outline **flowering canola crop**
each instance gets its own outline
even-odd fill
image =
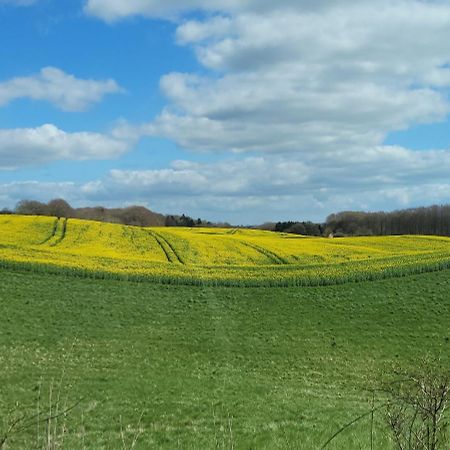
[[[262,285],[278,286],[335,284],[350,281],[375,279],[441,269],[450,267],[450,238],[426,236],[359,237],[327,239],[242,229],[192,228],[144,228],[72,219],[44,217],[0,215],[0,266],[99,278],[121,278],[139,281],[147,279],[169,283],[214,284],[243,286]]]

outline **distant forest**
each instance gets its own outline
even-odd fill
[[[15,214],[74,218],[138,226],[181,226],[185,227],[202,226],[225,226],[230,224],[214,224],[203,220],[199,218],[195,219],[185,215],[163,215],[152,211],[142,206],[133,206],[122,208],[106,208],[101,206],[93,207],[74,208],[66,201],[62,199],[55,199],[46,203],[30,200],[23,200],[18,203],[13,211],[5,209],[0,213],[5,214]]]
[[[370,213],[364,212],[342,212],[330,215],[326,221],[324,232],[326,235],[333,234],[336,236],[361,235],[400,235],[404,234],[419,235],[433,235],[450,236],[450,205],[444,205],[400,210],[392,212],[374,212]]]
[[[406,235],[431,235],[450,236],[450,205],[436,206],[399,210],[392,212],[363,212],[347,211],[329,215],[324,224],[316,224],[309,222],[279,222],[270,227],[266,226],[265,228],[289,233],[328,237],[365,236]]]
[[[435,206],[407,209],[390,212],[366,212],[348,211],[331,214],[324,223],[320,223],[293,221],[267,223],[253,228],[288,233],[311,236],[337,237],[354,236],[374,236],[397,235],[431,235],[450,236],[450,205]],[[186,215],[165,215],[154,212],[142,206],[133,206],[122,208],[107,208],[100,206],[95,207],[73,208],[64,199],[55,199],[46,203],[30,200],[23,200],[18,203],[13,211],[5,209],[0,213],[7,214],[40,215],[83,219],[139,226],[198,227],[206,226],[228,228],[232,226],[228,223],[213,223],[199,218],[195,219]]]

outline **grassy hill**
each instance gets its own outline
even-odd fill
[[[61,405],[78,405],[65,417],[61,417],[52,435],[60,436],[64,425],[65,449],[129,449],[137,429],[143,430],[134,449],[316,449],[340,426],[371,407],[371,389],[397,364],[403,367],[415,364],[425,354],[440,356],[445,364],[450,364],[449,324],[450,320],[450,271],[445,271],[393,279],[333,286],[292,288],[242,288],[197,286],[166,286],[160,284],[81,279],[58,275],[13,272],[2,269],[0,273],[0,304],[2,319],[0,330],[0,436],[11,421],[25,413],[34,417],[39,406],[42,414],[48,413],[51,394],[54,412],[58,396]],[[344,432],[330,449],[370,449],[369,419]],[[45,422],[38,425],[35,417],[29,427],[10,438],[8,449],[32,448],[38,434],[44,443],[48,437]],[[374,443],[376,449],[392,448],[378,416]],[[122,443],[122,431],[127,447]]]
[[[47,217],[4,216],[0,218],[0,445],[6,432],[7,448],[154,449],[310,449],[319,448],[339,427],[372,407],[372,391],[396,366],[413,367],[425,354],[440,358],[447,367],[450,363],[450,321],[449,280],[450,242],[449,238],[401,236],[374,238],[322,239],[247,230],[141,228],[78,220]],[[370,449],[370,425],[366,419],[344,432],[329,449]],[[375,448],[392,449],[381,414],[375,421]]]
[[[450,238],[422,236],[399,236],[331,239],[307,237],[253,230],[204,228],[144,228],[72,219],[26,216],[0,216],[0,264],[7,268],[26,268],[37,271],[69,273],[97,278],[115,278],[141,280],[148,279],[174,284],[212,284],[244,286],[259,285],[273,286],[333,284],[356,280],[376,279],[442,269],[450,266]]]

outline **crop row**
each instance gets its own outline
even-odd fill
[[[189,229],[149,229],[102,223],[41,217],[8,216],[0,219],[0,267],[38,271],[96,278],[110,278],[140,281],[149,280],[173,284],[197,284],[241,286],[311,286],[379,279],[450,268],[450,239],[429,237],[405,236],[336,239],[306,238],[253,230]]]

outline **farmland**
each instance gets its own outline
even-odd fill
[[[2,216],[0,220],[0,264],[6,268],[19,268],[52,273],[64,273],[95,278],[112,278],[134,280],[150,280],[173,284],[198,284],[244,286],[260,286],[321,285],[386,278],[442,269],[450,266],[450,238],[419,236],[400,236],[323,239],[243,229],[183,228],[143,228],[71,219],[25,216]]]
[[[423,356],[438,357],[447,368],[450,363],[450,276],[450,239],[437,237],[401,236],[334,239],[314,238],[240,229],[137,228],[113,224],[30,216],[0,216],[0,313],[0,442],[13,422],[23,417],[33,419],[8,436],[6,448],[134,449],[311,449],[318,448],[341,426],[371,408],[372,389],[391,376],[395,367],[414,367]],[[370,423],[365,419],[340,435],[328,449],[370,448]],[[393,449],[381,415],[375,417],[374,448]],[[67,409],[71,409],[50,427],[36,419]]]
[[[404,367],[415,364],[426,353],[440,357],[449,365],[450,277],[447,271],[377,281],[318,287],[286,288],[242,288],[199,286],[177,286],[109,280],[95,280],[3,270],[1,274],[0,297],[2,324],[0,331],[0,427],[0,436],[11,418],[24,413],[35,414],[39,397],[41,410],[48,411],[49,390],[54,382],[53,397],[62,383],[62,397],[68,406],[80,402],[65,420],[67,432],[64,440],[68,449],[122,449],[121,428],[122,423],[128,448],[141,417],[142,431],[135,449],[214,449],[316,449],[340,426],[370,408],[370,389],[397,365]],[[369,449],[369,421],[363,421],[339,437],[330,449]],[[11,439],[11,448],[31,448],[38,431],[34,425]],[[390,449],[383,427],[376,424],[375,449]]]

